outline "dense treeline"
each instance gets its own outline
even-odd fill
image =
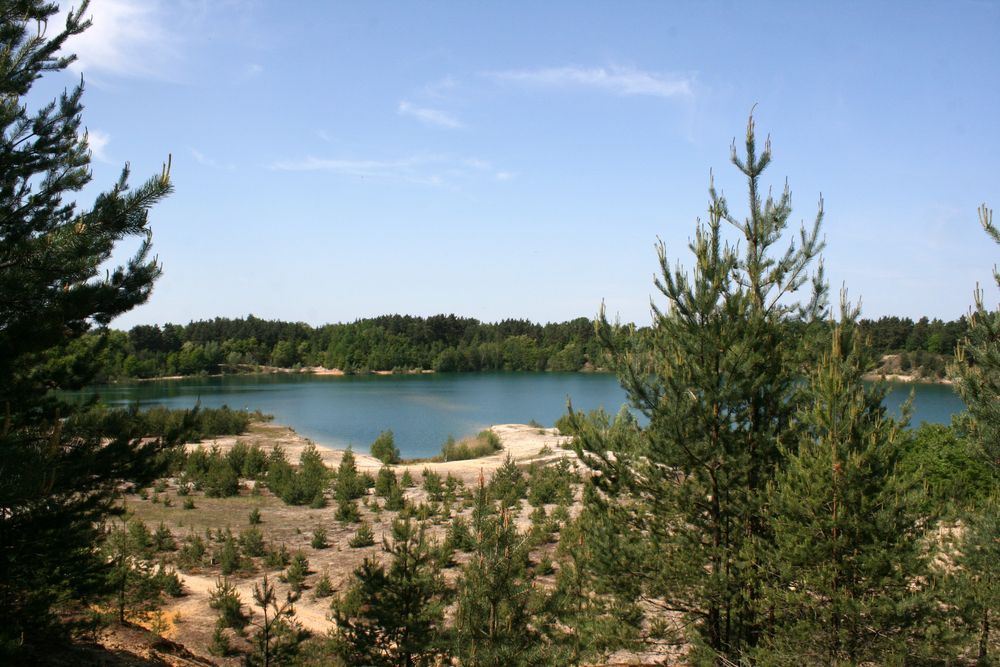
[[[584,318],[544,325],[512,319],[493,324],[453,315],[423,317],[391,315],[317,327],[306,324],[261,319],[251,315],[243,319],[218,318],[181,325],[137,325],[127,332],[110,330],[102,342],[101,380],[242,372],[265,366],[292,368],[320,366],[352,373],[395,370],[434,370],[440,372],[511,370],[516,371],[574,371],[604,367],[591,320]],[[950,322],[924,317],[916,321],[893,316],[859,322],[870,337],[875,353],[906,353],[903,370],[933,365],[932,371],[943,371],[945,361],[939,355],[950,357],[968,328],[965,317]],[[99,333],[76,343],[79,350],[93,351]],[[639,335],[648,335],[648,329],[638,329]]]
[[[102,379],[107,379],[247,371],[263,366],[290,368],[317,366],[340,369],[350,373],[391,370],[433,370],[441,372],[496,370],[535,371],[574,371],[601,365],[591,320],[584,318],[542,325],[523,320],[506,320],[494,324],[448,314],[425,317],[393,315],[314,327],[306,324],[264,320],[251,315],[244,319],[219,318],[182,325],[139,325],[126,332],[108,331],[102,345]],[[92,350],[98,333],[75,343],[78,350]]]

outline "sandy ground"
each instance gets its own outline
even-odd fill
[[[560,435],[557,429],[536,427],[524,424],[505,424],[490,427],[500,438],[503,449],[489,456],[463,461],[439,462],[421,461],[390,466],[399,474],[408,469],[414,478],[426,468],[444,475],[451,474],[469,484],[476,481],[481,471],[488,478],[493,471],[502,465],[508,455],[518,463],[542,462],[549,463],[564,457],[574,457],[572,451],[561,447],[570,441],[568,437]],[[226,436],[213,439],[194,445],[188,445],[188,449],[217,446],[223,451],[227,451],[238,441],[252,445],[257,444],[269,452],[274,445],[281,445],[290,463],[296,463],[303,450],[311,443],[316,447],[325,463],[332,468],[337,468],[346,450],[328,447],[304,437],[287,426],[268,423],[257,423],[252,426],[250,432],[239,436]],[[352,450],[359,470],[374,473],[384,465],[381,461],[364,452]]]
[[[373,495],[358,504],[362,519],[371,525],[376,545],[354,549],[347,544],[357,529],[357,524],[344,524],[335,520],[335,503],[319,509],[288,505],[266,492],[256,495],[244,490],[238,498],[210,499],[199,493],[192,494],[196,507],[192,510],[182,509],[184,498],[178,497],[176,483],[171,481],[157,503],[131,496],[126,505],[153,530],[161,521],[172,531],[179,545],[187,534],[230,529],[235,536],[249,526],[248,513],[256,507],[262,518],[260,527],[268,544],[285,544],[290,553],[302,552],[308,559],[311,573],[306,580],[306,589],[295,603],[296,617],[304,628],[320,636],[333,626],[328,617],[331,598],[316,599],[311,590],[322,575],[329,576],[336,596],[350,585],[353,572],[367,556],[383,559],[382,538],[390,534],[395,512],[374,509]],[[404,490],[408,501],[417,505],[428,500],[421,486],[421,472],[426,469],[460,478],[468,487],[476,485],[481,475],[486,481],[509,455],[522,466],[534,462],[552,462],[575,454],[561,447],[568,439],[554,430],[521,424],[492,426],[504,449],[490,456],[467,461],[410,463],[392,466],[399,477],[407,469],[418,486]],[[224,665],[231,662],[207,654],[217,613],[208,606],[209,596],[218,579],[218,567],[180,574],[186,594],[163,609],[171,627],[166,634],[196,653]],[[213,439],[200,444],[206,447],[216,446],[225,451],[239,441],[258,445],[268,451],[278,443],[294,463],[304,448],[314,443],[328,467],[338,467],[345,450],[322,447],[285,426],[268,423],[255,423],[247,434]],[[254,571],[234,574],[231,578],[248,610],[252,605],[254,585],[260,582],[264,573],[259,567]],[[384,464],[366,453],[354,452],[357,468],[374,474]],[[314,549],[311,544],[313,530],[321,527],[327,532],[328,548]],[[447,523],[436,518],[428,528],[432,540],[443,539]],[[272,570],[267,573],[282,600],[289,588],[278,579],[279,571]],[[521,530],[528,529],[531,507],[526,505],[517,521]],[[444,571],[447,579],[457,577],[457,567]],[[464,554],[455,555],[460,564],[468,557]],[[169,508],[161,500],[170,497]]]

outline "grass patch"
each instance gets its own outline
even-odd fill
[[[502,450],[502,446],[499,436],[491,430],[487,429],[482,431],[473,438],[467,438],[457,441],[451,435],[442,448],[441,455],[434,460],[447,462],[473,459],[488,456]]]

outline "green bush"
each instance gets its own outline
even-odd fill
[[[355,534],[349,541],[349,546],[353,548],[360,548],[374,545],[375,542],[373,533],[370,525],[366,522],[362,522]]]
[[[399,450],[394,443],[394,436],[392,430],[388,430],[380,433],[371,446],[370,451],[372,456],[387,464],[398,463],[400,459],[400,454]]]
[[[440,459],[444,461],[455,461],[472,459],[490,455],[502,449],[502,443],[496,433],[488,429],[483,431],[473,438],[467,438],[457,442],[451,435],[442,448]]]
[[[312,548],[317,549],[324,549],[328,547],[326,530],[320,526],[314,529],[311,541]]]

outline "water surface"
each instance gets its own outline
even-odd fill
[[[244,375],[149,382],[104,386],[95,389],[106,402],[191,408],[199,401],[202,406],[257,410],[274,415],[274,419],[321,444],[336,447],[351,445],[364,452],[381,430],[392,429],[404,457],[435,455],[449,435],[463,438],[493,424],[539,422],[550,427],[565,411],[569,397],[578,411],[602,408],[614,415],[626,399],[614,375],[574,373],[473,373],[379,376]],[[896,415],[913,388],[915,394],[912,424],[917,425],[922,421],[946,423],[964,406],[950,387],[939,385],[893,385],[885,403]]]

